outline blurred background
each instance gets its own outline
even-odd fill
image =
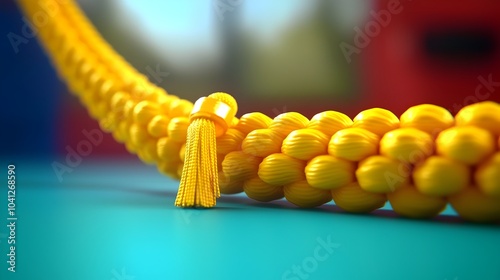
[[[500,101],[500,2],[488,0],[437,1],[385,0],[211,0],[187,1],[79,0],[80,5],[107,41],[136,68],[170,93],[192,101],[216,91],[225,91],[234,95],[240,104],[239,115],[259,110],[273,117],[286,111],[298,111],[309,117],[324,110],[338,110],[353,117],[362,110],[373,107],[387,108],[399,115],[411,106],[427,102],[443,106],[455,114],[465,105],[486,100]],[[21,35],[25,23],[13,0],[0,0],[0,76],[0,156],[11,158],[15,156],[57,157],[67,153],[65,146],[74,147],[83,138],[82,131],[99,128],[58,78],[35,38],[13,45],[11,39],[13,34]],[[128,157],[125,149],[106,134],[103,143],[93,150],[93,155]]]

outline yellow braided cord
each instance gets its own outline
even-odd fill
[[[42,26],[38,26],[40,40],[50,56],[59,74],[87,108],[91,116],[99,122],[103,130],[109,132],[131,152],[147,163],[156,164],[161,172],[177,179],[182,177],[176,205],[212,207],[219,195],[218,184],[222,194],[244,192],[251,198],[260,201],[270,201],[283,198],[300,207],[315,207],[333,200],[337,206],[349,212],[366,213],[380,208],[389,200],[395,212],[403,216],[417,218],[429,218],[438,215],[449,202],[462,218],[473,221],[487,222],[500,220],[500,105],[489,101],[466,106],[454,117],[444,108],[427,104],[411,107],[399,118],[389,111],[375,108],[361,112],[352,120],[342,113],[331,111],[319,113],[310,120],[298,113],[284,113],[272,119],[261,113],[248,113],[238,119],[226,112],[238,107],[227,95],[216,95],[213,100],[194,108],[192,103],[169,94],[149,81],[134,69],[101,38],[72,0],[19,0],[21,6],[28,19],[32,20],[37,13],[51,7],[51,18]],[[219,112],[210,112],[210,105],[219,108]]]

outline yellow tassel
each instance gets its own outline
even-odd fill
[[[216,203],[216,198],[220,197],[217,163],[216,138],[223,135],[231,124],[236,114],[237,108],[237,104],[233,97],[225,93],[218,92],[199,99],[194,105],[193,109],[190,116],[190,124],[188,128],[184,165],[179,189],[175,203],[177,207],[213,207]]]

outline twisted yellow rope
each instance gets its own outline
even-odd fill
[[[37,26],[40,40],[50,56],[60,76],[88,109],[91,116],[98,120],[102,129],[110,133],[132,153],[136,153],[143,162],[156,164],[161,172],[175,178],[182,178],[176,205],[212,207],[220,192],[227,194],[245,192],[250,198],[260,201],[270,201],[284,197],[293,204],[302,207],[315,207],[334,200],[336,205],[349,212],[366,213],[381,207],[389,200],[395,212],[406,217],[429,218],[439,214],[449,202],[463,219],[483,222],[500,220],[500,105],[493,102],[483,102],[465,107],[454,117],[446,109],[433,105],[425,104],[409,108],[399,119],[389,111],[375,107],[360,113],[352,120],[340,112],[328,111],[317,114],[310,120],[298,113],[284,113],[272,119],[261,113],[250,113],[235,119],[237,105],[230,96],[219,93],[208,97],[193,109],[192,103],[167,93],[150,82],[127,63],[102,39],[72,0],[19,0],[20,4],[28,19],[36,22],[36,17],[50,9],[50,16],[46,22]]]

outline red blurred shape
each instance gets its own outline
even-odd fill
[[[415,1],[407,0],[375,0],[373,10],[362,29],[365,33],[367,27],[372,28],[369,44],[360,50],[365,101],[366,107],[385,107],[399,114],[411,106],[424,103],[436,104],[447,108],[454,114],[465,105],[485,100],[500,101],[500,2],[488,0],[463,0],[459,1],[447,0],[440,1],[422,0]],[[386,15],[385,22],[378,18],[373,14]],[[388,21],[387,14],[395,8],[397,13],[391,13]],[[380,28],[376,28],[377,23]]]

